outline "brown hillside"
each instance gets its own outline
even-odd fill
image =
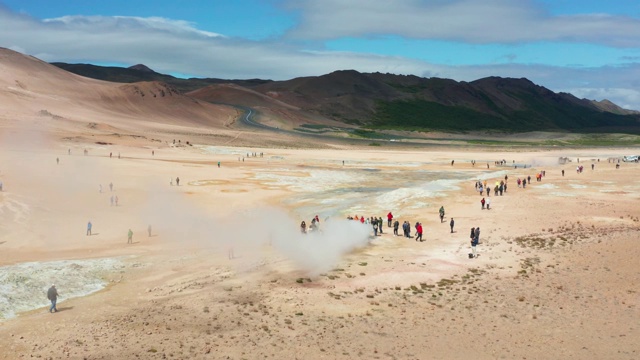
[[[29,116],[45,111],[62,119],[94,123],[104,123],[118,127],[127,127],[139,125],[152,126],[157,123],[187,126],[222,127],[230,116],[235,116],[236,110],[222,106],[204,103],[180,94],[168,85],[156,82],[135,83],[126,85],[85,78],[68,72],[35,58],[6,49],[0,49],[0,102],[8,111],[11,118]]]

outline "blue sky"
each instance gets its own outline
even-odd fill
[[[354,69],[366,72],[375,71],[444,77],[467,81],[491,75],[528,78],[555,91],[566,91],[580,97],[611,100],[628,108],[640,109],[640,1],[616,0],[317,0],[212,0],[168,1],[120,0],[98,1],[74,0],[0,0],[0,45],[50,61],[80,62],[129,65],[141,62],[160,72],[205,77],[286,79],[299,76],[318,75],[341,69]]]

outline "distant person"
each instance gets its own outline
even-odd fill
[[[156,155],[155,154],[155,152],[153,149],[152,151],[152,156]]]
[[[441,222],[442,223],[444,221],[445,211],[444,207],[442,205],[441,208],[439,210],[439,214]]]
[[[455,232],[454,231],[454,227],[455,223],[453,218],[451,218],[450,225],[451,233]]]
[[[397,219],[393,224],[394,230],[394,235],[397,236],[398,236],[399,222]]]
[[[564,178],[565,173],[564,168],[563,170],[561,170],[562,175]]]
[[[109,155],[110,157],[111,159],[112,157],[112,153],[111,151]]]
[[[152,235],[152,227],[153,226],[149,225],[147,231],[148,229],[148,237],[151,237]]]
[[[219,161],[217,164],[217,165],[219,169],[221,164]]]
[[[592,171],[593,169],[594,171],[595,164],[591,164]]]
[[[56,304],[57,302],[57,298],[59,295],[56,288],[55,284],[52,284],[50,288],[48,289],[47,293],[47,297],[51,302],[51,306],[49,310],[50,313],[57,312]]]
[[[478,238],[472,235],[471,238],[471,242],[470,240],[472,252],[471,255],[472,258],[476,258],[477,256],[477,252],[476,248],[478,244]],[[473,229],[472,227],[472,231],[473,233]]]
[[[68,149],[68,155],[71,155],[71,149]]]
[[[179,177],[176,177],[176,185],[179,186],[179,181],[180,181]]]
[[[393,216],[392,212],[390,212],[387,214],[388,226],[389,227],[393,226],[392,225]]]
[[[59,159],[57,156],[56,161],[57,165],[59,165]]]
[[[384,233],[383,232],[383,221],[381,217],[379,217],[378,220],[378,226],[380,234]]]
[[[486,209],[489,210],[490,210],[491,198],[487,198],[486,201]]]
[[[130,244],[132,244],[132,241],[133,233],[131,229],[129,229],[128,234],[128,239],[127,243]]]
[[[451,161],[451,166],[455,165],[454,164],[454,160]]]
[[[92,234],[92,224],[90,220],[87,225],[87,232],[86,234],[87,236],[91,236]]]
[[[115,196],[111,195],[110,200],[110,206],[114,206],[114,197]]]
[[[483,197],[480,202],[481,204],[482,209],[485,209],[485,203],[486,201],[484,197]]]
[[[99,188],[99,192],[102,193],[102,186],[100,183]]]
[[[301,232],[302,234],[306,234],[307,233],[307,229],[306,229],[307,227],[305,221],[302,221],[300,227]]]
[[[416,233],[417,231],[416,237],[416,241],[418,241],[423,242],[424,240],[422,239],[423,233],[423,229],[422,224],[418,222],[416,226]]]
[[[474,234],[477,242],[479,243],[480,229],[480,227],[476,227]]]
[[[3,183],[4,182],[0,181],[0,191],[3,191]]]
[[[111,193],[113,190],[113,184],[114,183],[110,182],[109,186]]]

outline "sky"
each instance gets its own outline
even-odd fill
[[[363,72],[377,72],[448,78],[460,81],[470,81],[489,76],[525,78],[554,91],[569,92],[581,98],[601,100],[608,99],[625,108],[640,110],[640,1],[632,0],[240,0],[120,0],[98,1],[74,0],[0,0],[0,45],[50,62],[87,63],[102,65],[128,66],[143,63],[156,71],[182,77],[210,77],[230,79],[256,78],[282,80],[303,76],[318,76],[337,70],[353,69]]]

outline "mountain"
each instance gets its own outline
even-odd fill
[[[129,69],[136,70],[138,71],[150,73],[157,73],[145,65],[143,64],[137,64],[129,67],[127,68]]]
[[[599,101],[593,100],[589,100],[594,105],[601,110],[617,114],[624,115],[640,114],[640,111],[625,109],[619,106],[607,99]]]
[[[353,70],[342,70],[319,76],[302,77],[284,81],[259,80],[181,79],[136,68],[97,67],[93,65],[54,63],[58,67],[88,77],[117,82],[162,81],[174,87],[179,92],[208,102],[261,107],[265,110],[288,108],[287,117],[294,117],[335,120],[347,124],[383,129],[427,130],[452,131],[493,130],[512,132],[545,130],[550,131],[578,131],[587,132],[616,131],[640,133],[640,113],[623,109],[611,102],[580,99],[568,93],[556,93],[524,78],[489,77],[469,82],[448,79],[377,73],[363,73]]]
[[[184,96],[169,84],[157,81],[150,81],[124,84],[98,80],[76,75],[33,57],[21,54],[8,49],[0,48],[0,105],[10,119],[35,119],[39,122],[47,117],[60,121],[52,122],[43,122],[41,126],[59,126],[73,128],[83,124],[91,124],[92,129],[103,127],[113,129],[118,128],[125,129],[134,125],[152,129],[158,124],[200,127],[215,127],[222,128],[229,117],[236,116],[237,110]],[[102,67],[95,67],[99,72]]]
[[[207,79],[195,78],[185,79],[179,78],[169,75],[157,73],[143,64],[138,64],[127,68],[108,66],[100,66],[89,64],[72,64],[57,62],[50,63],[62,69],[85,77],[113,82],[129,83],[145,81],[158,81],[166,83],[170,85],[182,93],[186,93],[210,85],[226,83],[232,83],[247,87],[251,87],[260,84],[269,82],[270,80],[251,79],[245,80],[228,80],[208,78]]]

